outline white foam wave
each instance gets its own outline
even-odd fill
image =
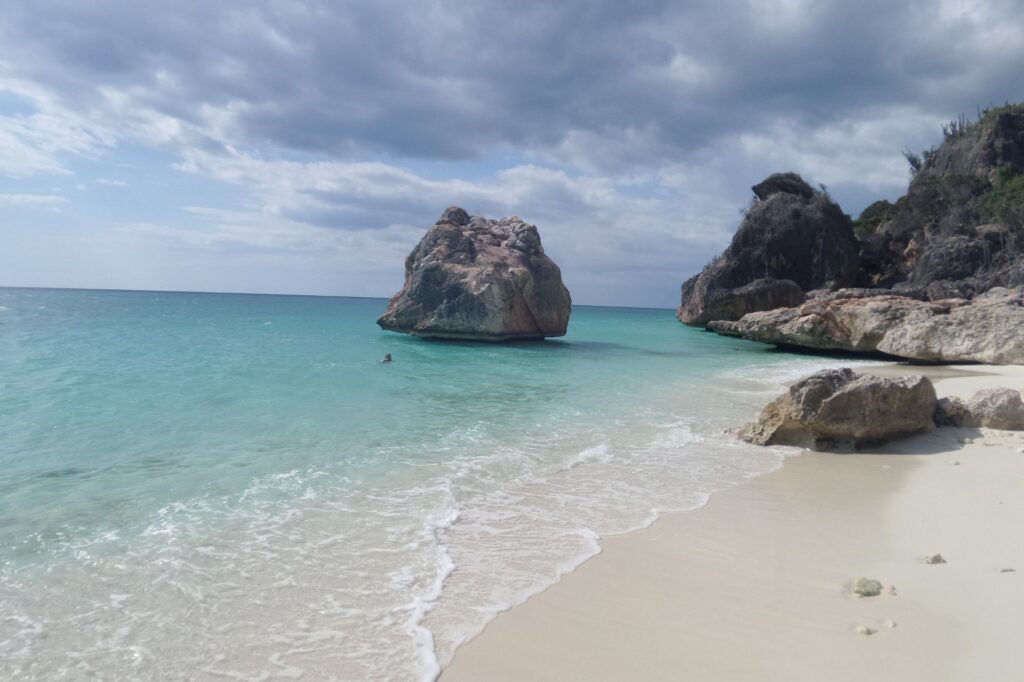
[[[649,526],[664,512],[702,507],[716,490],[780,466],[780,453],[753,448],[720,436],[721,429],[755,408],[788,377],[808,369],[783,366],[765,382],[738,374],[721,380],[743,384],[740,392],[667,382],[631,412],[595,422],[568,412],[561,422],[501,440],[478,424],[467,424],[437,443],[437,451],[412,458],[383,478],[363,480],[345,470],[297,468],[253,479],[240,493],[220,497],[202,496],[164,506],[131,535],[124,533],[74,541],[65,548],[69,558],[58,577],[28,570],[0,586],[0,604],[17,604],[33,627],[0,622],[0,676],[48,678],[84,676],[83,660],[97,676],[184,679],[195,670],[242,681],[286,677],[365,679],[434,679],[460,644],[479,632],[497,614],[543,590],[601,551],[600,538]],[[35,662],[33,675],[24,675],[26,659]]]
[[[603,442],[596,445],[585,448],[569,458],[565,466],[569,469],[576,467],[586,462],[594,461],[603,462],[611,461],[613,454],[610,446],[607,442]]]

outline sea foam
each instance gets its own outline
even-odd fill
[[[648,526],[663,512],[700,508],[714,492],[780,466],[786,450],[753,448],[723,435],[725,429],[747,420],[787,382],[826,363],[794,359],[680,326],[670,312],[577,307],[565,341],[491,346],[431,343],[379,332],[372,323],[383,301],[321,298],[9,290],[0,357],[0,408],[8,426],[0,437],[0,611],[0,677],[7,679],[108,678],[191,680],[200,677],[236,679],[433,679],[462,643],[498,614],[553,584],[599,551],[601,538]],[[376,364],[385,351],[396,357],[390,367]]]

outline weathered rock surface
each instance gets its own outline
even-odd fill
[[[860,296],[857,291],[848,296],[841,291],[811,300],[798,307],[751,313],[736,321],[715,321],[708,324],[709,328],[719,333],[777,345],[860,353],[877,353],[918,361],[964,361],[994,364],[1024,364],[1024,293],[997,288],[971,300],[921,301],[901,296],[886,295]]]
[[[1024,401],[1019,391],[1006,388],[983,389],[975,393],[966,405],[968,415],[963,425],[1008,430],[1024,430]]]
[[[791,445],[820,450],[855,448],[881,444],[895,439],[929,431],[932,427],[937,401],[934,387],[928,379],[922,376],[882,377],[855,374],[852,370],[845,368],[838,370],[826,370],[812,375],[791,386],[787,392],[765,407],[757,421],[739,430],[740,438],[759,445]]]
[[[693,287],[689,299],[697,308],[686,308],[686,315],[693,314],[692,321],[700,320],[700,324],[713,320],[736,320],[751,312],[761,311],[800,305],[806,297],[801,288],[794,281],[763,278],[737,288],[706,288],[714,283],[710,280],[691,280]]]
[[[392,298],[378,323],[384,329],[432,338],[498,341],[562,336],[566,333],[572,298],[563,283],[559,267],[545,255],[537,229],[516,217],[493,220],[478,216],[471,217],[462,208],[450,207],[445,212],[406,259],[405,287]]]
[[[858,247],[853,235],[852,222],[828,196],[813,189],[795,173],[773,175],[752,188],[758,199],[751,207],[726,251],[701,273],[684,283],[678,317],[683,323],[700,326],[717,319],[736,319],[748,312],[795,305],[803,300],[802,292],[814,289],[853,286],[858,276]]]
[[[923,154],[906,193],[895,203],[880,201],[867,208],[855,223],[865,274],[872,285],[889,287],[902,281],[921,288],[942,281],[967,297],[995,286],[1011,287],[1024,285],[1020,258],[1024,244],[1024,184],[1020,181],[1024,170],[1024,105],[1012,105],[991,110],[974,123],[963,119],[946,127],[942,145]]]
[[[765,200],[776,193],[784,193],[796,195],[808,199],[814,198],[815,193],[814,189],[796,173],[790,172],[773,174],[751,188],[756,197],[760,200]]]
[[[971,425],[972,419],[967,404],[961,399],[957,397],[943,397],[938,400],[934,417],[934,420],[937,426],[949,426],[959,428]]]
[[[944,143],[920,156],[906,153],[914,172],[906,194],[896,202],[875,201],[852,224],[853,238],[849,239],[840,208],[793,173],[775,174],[752,188],[757,198],[725,253],[684,284],[678,318],[688,324],[710,327],[721,333],[797,347],[886,354],[924,361],[1022,362],[1018,295],[999,302],[976,299],[987,291],[1024,290],[1024,103],[986,110],[976,122],[962,118],[944,127]],[[796,299],[795,290],[775,283],[788,280],[807,293],[808,303],[786,303]],[[759,318],[740,318],[744,314],[774,311]],[[897,298],[936,303],[931,306]],[[875,299],[854,304],[852,298]]]

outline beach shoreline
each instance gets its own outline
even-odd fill
[[[844,455],[808,452],[788,458],[782,468],[713,495],[709,503],[696,511],[666,514],[647,529],[601,539],[602,551],[553,586],[494,618],[480,635],[459,648],[441,680],[705,679],[712,680],[861,680],[869,670],[877,680],[1019,680],[1013,666],[1024,628],[1012,605],[1024,603],[1024,549],[1017,539],[1024,520],[1024,453],[1024,434],[974,429],[939,429],[863,453]],[[968,397],[980,388],[1024,386],[1024,366],[891,366],[861,370],[876,373],[923,373],[934,378],[938,395]],[[885,588],[879,597],[861,598],[851,595],[850,583],[859,575],[880,580]],[[948,563],[927,565],[922,557],[940,552]]]

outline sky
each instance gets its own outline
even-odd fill
[[[666,307],[677,305],[680,284],[729,243],[756,183],[771,172],[792,170],[821,185],[854,217],[872,200],[902,195],[910,175],[901,150],[921,150],[941,142],[941,123],[988,105],[1024,100],[1024,0],[761,0],[492,2],[272,0],[224,1],[4,0],[0,15],[0,285],[389,296],[402,285],[404,258],[449,204],[491,217],[517,215],[535,225],[577,303]]]

